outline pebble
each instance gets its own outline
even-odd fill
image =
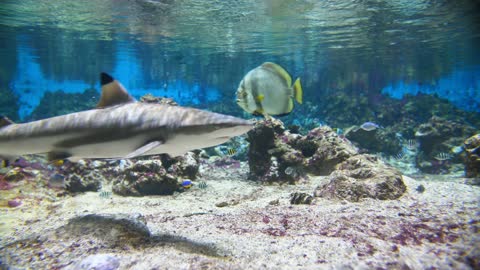
[[[114,256],[106,254],[94,254],[96,255],[91,255],[85,258],[81,261],[75,265],[74,270],[85,270],[89,269],[102,270],[115,270],[119,268],[120,264],[120,263],[119,259]]]

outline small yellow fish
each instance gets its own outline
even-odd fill
[[[240,83],[236,93],[238,105],[247,112],[256,115],[263,115],[267,117],[270,115],[279,116],[289,114],[294,108],[293,98],[300,104],[302,104],[302,97],[303,93],[299,77],[292,85],[292,80],[287,71],[277,64],[270,62],[265,62],[260,66],[248,72]]]
[[[0,168],[4,168],[9,166],[10,164],[11,163],[7,160],[0,160]]]
[[[237,151],[235,149],[231,148],[230,148],[226,150],[227,154],[227,155],[231,156],[235,155]]]
[[[61,167],[64,163],[64,160],[62,159],[57,160],[51,161],[51,164],[57,167]]]

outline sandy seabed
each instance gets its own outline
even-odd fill
[[[476,269],[480,269],[480,187],[464,184],[465,179],[445,176],[403,177],[408,190],[399,200],[383,201],[368,199],[355,203],[345,201],[316,198],[311,205],[291,205],[289,196],[294,192],[313,193],[314,188],[325,181],[327,177],[311,177],[309,181],[296,185],[263,185],[246,180],[245,166],[237,171],[218,169],[203,172],[200,180],[208,184],[204,190],[195,186],[187,191],[170,196],[124,197],[113,195],[108,198],[101,197],[98,192],[89,192],[74,196],[56,197],[54,193],[46,188],[38,188],[25,196],[22,205],[16,208],[0,207],[0,269],[83,269],[80,261],[92,254],[108,254],[119,263],[119,269]],[[141,225],[128,225],[130,233],[112,223],[119,219],[130,219]],[[109,222],[87,221],[71,223],[77,217],[108,217]],[[423,193],[416,191],[418,184],[426,188]],[[133,240],[125,235],[134,235]]]

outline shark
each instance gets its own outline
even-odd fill
[[[34,154],[46,154],[50,161],[67,159],[71,161],[82,159],[127,159],[150,155],[165,154],[175,157],[192,150],[214,146],[224,143],[233,137],[244,134],[253,128],[253,122],[241,118],[188,107],[137,102],[128,92],[122,84],[107,73],[102,72],[100,76],[101,88],[101,96],[96,108],[25,123],[15,123],[4,116],[0,117],[0,158],[11,160],[19,156]]]

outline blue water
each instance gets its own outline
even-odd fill
[[[120,80],[136,98],[148,93],[174,98],[179,104],[207,108],[220,104],[233,113],[242,113],[233,101],[236,88],[245,73],[265,61],[273,61],[282,65],[295,77],[301,77],[305,98],[320,105],[327,95],[342,91],[371,97],[377,93],[400,100],[406,94],[431,94],[448,100],[462,110],[480,112],[480,59],[479,48],[480,32],[479,5],[477,1],[276,1],[172,1],[168,0],[104,1],[18,1],[4,0],[0,5],[0,57],[0,88],[14,93],[18,98],[18,119],[26,119],[35,110],[46,92],[82,93],[87,88],[99,89],[98,74],[103,71],[108,72]]]

